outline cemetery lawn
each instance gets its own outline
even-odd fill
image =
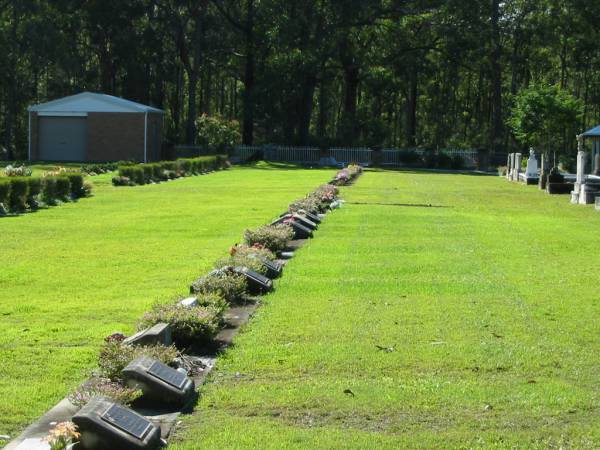
[[[600,302],[597,295],[600,282],[600,216],[592,207],[570,206],[568,196],[549,196],[532,187],[509,183],[499,177],[403,172],[367,171],[354,186],[342,190],[348,204],[326,218],[314,240],[297,252],[275,289],[231,348],[221,357],[208,384],[202,387],[196,411],[185,419],[170,447],[179,450],[211,448],[600,448]]]
[[[290,201],[303,196],[334,174],[332,170],[301,170],[291,166],[260,164],[255,167],[237,167],[230,170],[153,185],[115,188],[110,183],[111,174],[89,178],[94,184],[94,197],[15,217],[0,217],[0,435],[15,436],[85,379],[95,364],[104,336],[116,331],[132,334],[137,320],[156,300],[168,300],[187,293],[190,282],[211,270],[214,261],[225,256],[228,248],[241,240],[244,229],[264,224],[285,209]]]

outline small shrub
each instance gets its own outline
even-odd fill
[[[123,176],[112,177],[112,184],[115,186],[130,186],[134,185],[134,184],[129,177]]]
[[[6,214],[8,207],[9,202],[10,184],[10,180],[0,178],[0,214]]]
[[[289,205],[289,211],[296,212],[302,210],[312,213],[318,213],[323,212],[323,207],[317,196],[310,196],[310,195],[302,199],[297,200],[293,202]]]
[[[153,168],[151,164],[141,164],[140,167],[142,170],[143,174],[144,184],[147,184],[152,182],[153,180],[153,176],[154,172]]]
[[[42,179],[37,177],[31,177],[27,178],[28,188],[28,195],[27,202],[30,208],[34,209],[38,207],[38,197],[41,192],[42,186]]]
[[[193,282],[190,289],[192,293],[204,295],[211,294],[217,294],[229,303],[235,303],[243,298],[247,288],[247,283],[244,276],[228,270],[216,270]]]
[[[210,306],[184,307],[177,304],[155,304],[151,311],[145,313],[138,324],[138,329],[141,330],[162,322],[170,324],[173,337],[179,344],[185,344],[195,342],[206,342],[212,340],[219,330],[223,317],[224,310],[220,308],[214,308]]]
[[[162,167],[160,163],[153,163],[155,164],[151,164],[152,170],[152,178],[156,181],[163,181],[167,178]]]
[[[232,256],[243,255],[241,256],[250,255],[254,255],[265,258],[269,260],[274,261],[277,259],[276,255],[271,251],[260,244],[256,244],[252,246],[250,246],[243,244],[237,244],[229,249],[229,254]]]
[[[119,339],[108,339],[100,353],[99,360],[100,375],[113,381],[117,381],[121,379],[121,372],[132,360],[140,356],[148,356],[157,359],[166,364],[172,364],[175,359],[178,355],[177,349],[173,346],[168,347],[159,345],[155,346],[133,346],[125,344]]]
[[[192,174],[192,161],[191,161],[187,159],[179,159],[176,161],[177,165],[177,171],[181,174],[187,176]]]
[[[75,199],[83,196],[83,189],[84,179],[82,174],[78,173],[71,173],[66,175],[66,177],[69,181],[70,185],[70,193],[71,197]]]
[[[10,210],[14,212],[21,212],[26,210],[27,206],[27,202],[29,187],[28,183],[26,178],[22,177],[11,177],[10,182],[9,205]]]
[[[71,192],[71,186],[68,176],[60,176],[56,178],[56,197],[61,200],[65,201],[68,200]]]
[[[127,387],[120,383],[106,378],[94,377],[85,383],[68,396],[70,402],[76,406],[81,407],[88,403],[93,397],[98,396],[106,397],[114,401],[127,406],[132,403],[142,395],[142,391],[132,388]]]
[[[237,267],[247,267],[247,268],[264,275],[267,273],[267,269],[260,260],[260,259],[252,255],[247,255],[237,254],[228,258],[224,258],[219,260],[215,263],[215,269],[222,269],[230,266]]]
[[[42,184],[41,197],[42,201],[47,205],[56,205],[57,193],[56,195],[57,190],[56,186],[57,182],[55,177],[44,177],[42,180]]]
[[[92,194],[93,187],[91,183],[87,182],[85,182],[83,183],[82,192],[82,196],[85,197],[90,197]]]
[[[247,245],[252,246],[256,244],[259,244],[274,252],[280,251],[286,248],[288,242],[293,238],[294,234],[293,230],[289,225],[279,224],[277,225],[269,225],[261,227],[253,231],[247,229],[244,233],[244,238]]]
[[[137,165],[132,165],[128,166],[119,166],[119,176],[129,178],[134,184],[138,184],[140,185],[145,183],[144,170]]]

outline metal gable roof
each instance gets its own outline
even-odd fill
[[[600,125],[587,131],[582,134],[585,137],[600,137]]]
[[[75,95],[66,97],[45,103],[36,105],[30,107],[28,111],[39,112],[57,113],[92,112],[125,112],[142,113],[146,112],[159,113],[163,113],[162,110],[121,98],[109,95],[89,92],[85,92]]]

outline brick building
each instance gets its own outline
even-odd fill
[[[163,111],[155,108],[112,96],[88,92],[84,92],[79,94],[29,107],[29,161],[55,161],[100,162],[124,160],[131,160],[143,162],[160,160],[163,135]]]

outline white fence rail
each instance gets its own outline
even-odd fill
[[[339,164],[357,163],[364,165],[380,164],[386,166],[422,166],[430,151],[420,148],[385,148],[380,151],[376,151],[368,148],[347,148],[337,147],[326,149],[320,149],[316,147],[302,147],[271,145],[255,146],[247,146],[242,145],[234,147],[230,155],[243,162],[258,156],[266,161],[311,164],[319,163],[322,158],[327,158],[327,163],[333,162]],[[430,150],[437,155],[443,154],[449,157],[461,157],[463,168],[476,168],[478,163],[477,151],[473,150],[446,148],[446,149]]]
[[[320,159],[321,151],[319,148],[311,147],[300,147],[278,146],[265,146],[263,152],[264,161],[279,162],[302,163],[318,163]]]
[[[359,163],[365,165],[370,165],[372,162],[372,150],[365,148],[329,148],[329,153],[337,162],[342,163]]]

